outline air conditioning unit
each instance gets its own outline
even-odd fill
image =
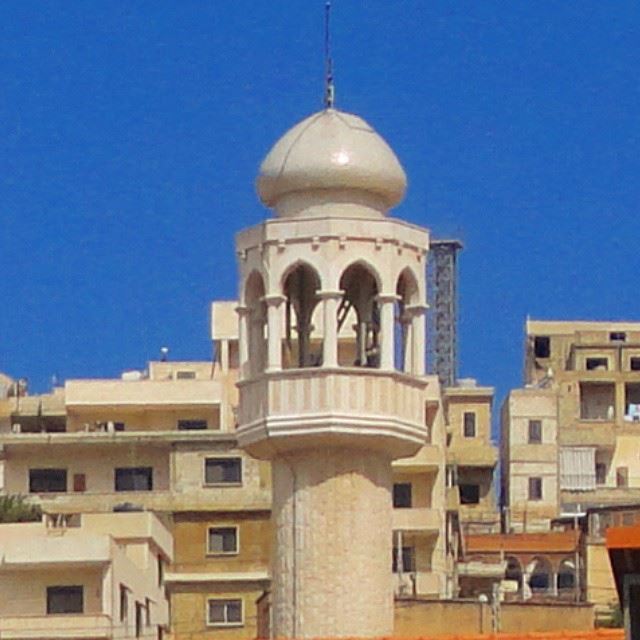
[[[14,433],[18,434],[21,433],[21,424],[19,423],[13,423],[11,427],[11,432]]]

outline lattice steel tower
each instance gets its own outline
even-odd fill
[[[464,247],[459,240],[439,240],[431,239],[427,270],[428,298],[430,305],[427,318],[428,343],[428,371],[438,375],[442,386],[452,386],[456,383],[458,362],[457,357],[457,253]]]

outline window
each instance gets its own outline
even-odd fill
[[[542,442],[542,420],[529,420],[528,427],[528,440],[529,444],[538,444]]]
[[[242,480],[242,469],[241,458],[238,457],[234,458],[209,458],[205,459],[205,484],[209,485],[226,484],[241,484]]]
[[[478,504],[480,501],[480,490],[479,485],[475,484],[460,484],[459,487],[460,497],[460,501],[462,505],[469,504]]]
[[[635,371],[640,371],[640,357],[631,357],[630,360],[630,370]]]
[[[402,572],[416,572],[415,549],[416,548],[408,546],[403,546],[401,550],[401,554]],[[392,569],[393,573],[398,573],[398,559],[398,549],[394,546],[392,560]]]
[[[610,332],[609,336],[609,340],[612,341],[622,342],[626,341],[626,333],[624,332]]]
[[[141,637],[143,628],[143,605],[139,602],[135,602],[135,634],[136,638]]]
[[[125,431],[125,423],[123,422],[115,422],[113,423],[114,427],[114,431],[119,431],[117,432]]]
[[[67,492],[67,469],[29,469],[29,493]]]
[[[125,623],[128,619],[128,597],[129,590],[125,585],[121,584],[120,587],[120,621]]]
[[[476,414],[473,412],[465,412],[463,416],[463,421],[464,425],[463,429],[465,438],[474,438],[476,435]]]
[[[86,474],[73,474],[73,492],[86,492]]]
[[[208,426],[207,420],[197,419],[187,419],[183,420],[178,420],[177,424],[178,430],[207,430]]]
[[[180,380],[191,379],[195,379],[196,377],[196,373],[195,371],[187,370],[180,370],[176,372],[176,379]]]
[[[145,605],[144,609],[145,613],[145,625],[148,627],[152,625],[151,614],[151,601],[148,597],[145,600]]]
[[[412,508],[412,483],[394,483],[393,488],[393,508]]]
[[[628,486],[628,467],[618,467],[616,471],[616,486],[622,488]]]
[[[607,467],[605,463],[600,462],[596,462],[595,467],[596,485],[604,485],[606,482],[607,471]]]
[[[241,599],[208,599],[207,624],[214,626],[241,626],[243,622],[243,608]]]
[[[210,527],[208,530],[208,545],[207,550],[209,554],[238,554],[238,527]]]
[[[538,477],[529,478],[528,485],[528,490],[529,500],[533,501],[542,500],[542,478]]]
[[[47,588],[47,614],[83,613],[83,586],[52,586]]]
[[[608,370],[608,358],[604,357],[590,357],[586,359],[586,370]]]
[[[159,554],[157,557],[157,564],[158,586],[162,587],[164,583],[164,560]]]
[[[534,336],[534,353],[536,358],[550,358],[550,338],[547,336]]]
[[[150,467],[132,467],[128,468],[115,468],[115,491],[151,491],[153,488],[153,469]]]

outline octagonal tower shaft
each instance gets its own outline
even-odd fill
[[[257,186],[264,202],[275,209],[278,216],[237,235],[240,270],[239,336],[241,369],[238,443],[255,457],[273,461],[272,636],[293,638],[386,636],[393,632],[392,543],[392,459],[413,455],[426,441],[424,390],[425,334],[425,262],[429,240],[427,231],[386,216],[387,209],[398,201],[404,190],[404,172],[389,147],[363,120],[330,110],[309,118],[306,126],[297,126],[276,145],[263,164]]]

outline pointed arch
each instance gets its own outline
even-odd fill
[[[380,367],[380,313],[378,301],[378,295],[380,291],[380,282],[379,273],[365,261],[357,260],[343,270],[339,282],[339,288],[343,293],[337,313],[337,323],[339,339],[338,360],[342,366],[357,366]]]
[[[413,348],[413,342],[417,337],[411,329],[411,318],[407,310],[413,305],[419,304],[419,286],[417,278],[410,268],[406,267],[398,276],[395,293],[397,297],[394,307],[394,367],[401,371],[408,371],[410,358]]]
[[[265,291],[265,285],[263,275],[257,270],[252,270],[245,282],[243,297],[247,315],[248,373],[253,376],[264,370],[266,362],[266,306],[264,301]]]
[[[318,366],[321,360],[322,343],[317,331],[321,321],[319,317],[319,298],[318,293],[321,288],[321,279],[316,269],[306,261],[298,260],[286,269],[281,282],[282,292],[285,299],[284,338],[284,344],[285,352],[283,360],[284,368]]]

